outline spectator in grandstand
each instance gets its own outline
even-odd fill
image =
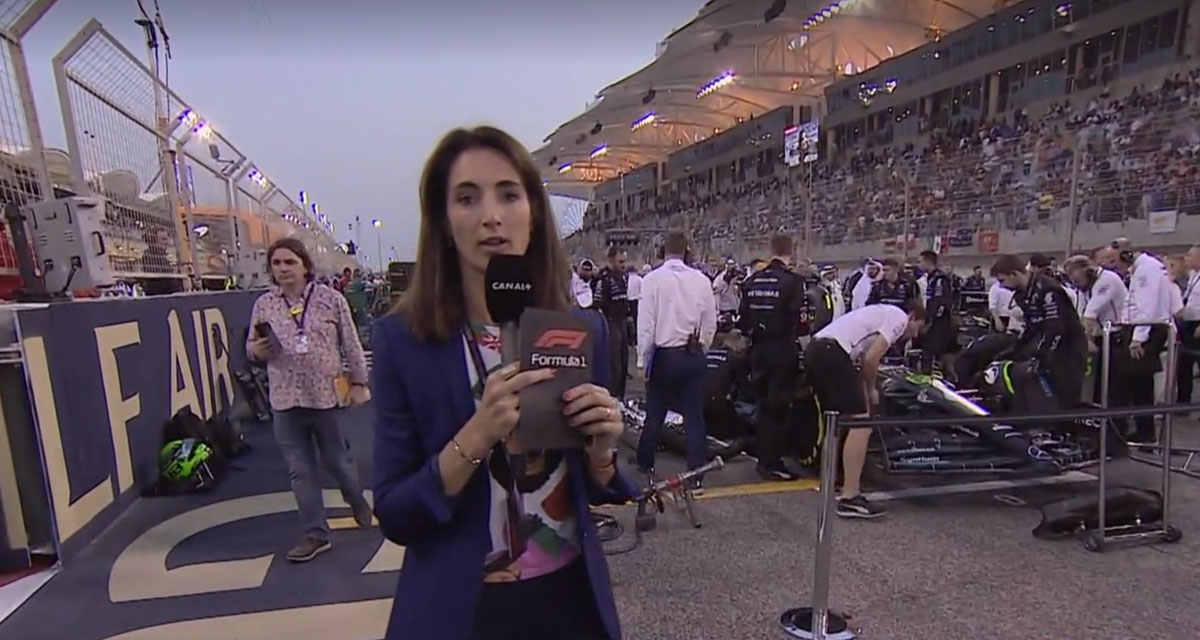
[[[1150,406],[1155,404],[1154,375],[1161,371],[1161,355],[1166,346],[1168,331],[1165,324],[1174,321],[1174,316],[1182,307],[1181,296],[1162,261],[1148,253],[1136,250],[1127,239],[1118,239],[1112,243],[1111,248],[1117,250],[1117,266],[1128,273],[1129,289],[1124,312],[1124,320],[1132,326],[1123,326],[1113,347],[1127,350],[1128,358],[1113,356],[1114,389],[1122,390],[1112,402],[1112,406]],[[1136,426],[1132,439],[1141,442],[1152,442],[1156,439],[1153,415],[1134,418]]]
[[[716,307],[709,280],[697,270],[686,265],[685,258],[688,252],[688,239],[680,232],[669,232],[664,241],[664,263],[643,279],[638,321],[637,362],[638,375],[646,381],[646,417],[637,450],[637,465],[644,472],[652,471],[663,424],[668,410],[674,409],[683,416],[686,441],[686,457],[689,470],[705,465],[706,447],[706,428],[703,416],[705,353],[712,343],[716,329]],[[697,481],[692,489],[701,489]]]
[[[1179,336],[1181,341],[1177,372],[1177,397],[1179,403],[1188,403],[1192,401],[1196,367],[1200,362],[1200,244],[1191,247],[1184,256],[1184,263],[1187,270],[1187,279],[1183,286],[1181,295],[1183,307],[1179,313]]]
[[[363,495],[358,473],[339,420],[339,404],[359,405],[367,401],[367,364],[346,300],[332,288],[315,282],[314,264],[306,247],[296,238],[285,238],[275,241],[267,251],[267,268],[274,287],[255,301],[249,322],[252,329],[245,346],[250,360],[266,364],[270,381],[269,396],[273,414],[273,434],[287,465],[291,486],[304,530],[300,541],[286,555],[291,562],[305,562],[330,549],[318,459],[337,483],[359,526],[371,525],[371,510]],[[340,398],[335,380],[343,374],[343,362],[348,365],[350,385],[345,398]]]
[[[594,279],[593,307],[603,315],[608,324],[609,359],[607,363],[610,367],[609,384],[609,391],[617,400],[625,397],[626,377],[629,370],[629,338],[626,327],[629,317],[628,283],[626,269],[626,252],[615,246],[608,249],[607,254],[608,263],[600,271]]]
[[[1011,349],[1011,360],[1035,360],[1038,369],[1042,372],[1059,407],[1072,408],[1079,402],[1085,370],[1085,360],[1088,348],[1081,323],[1070,299],[1058,281],[1035,270],[1028,269],[1028,263],[1013,255],[1002,255],[993,266],[992,274],[1007,288],[1014,292],[1014,302],[1021,309],[1025,327],[1018,341]]]
[[[894,305],[876,304],[853,311],[834,321],[815,335],[805,354],[805,370],[820,373],[809,377],[822,410],[837,411],[848,418],[869,418],[872,409],[879,407],[879,394],[876,380],[881,359],[890,348],[918,336],[924,320],[924,308],[917,306],[907,313]],[[843,450],[843,482],[836,513],[846,518],[875,518],[886,512],[861,494],[861,480],[871,433],[868,427],[848,431]]]
[[[608,368],[595,367],[595,380],[564,392],[562,406],[569,424],[589,436],[585,450],[519,451],[511,435],[520,417],[518,392],[554,376],[549,368],[519,372],[519,364],[501,365],[499,328],[492,322],[485,298],[485,271],[490,257],[497,254],[523,254],[529,259],[536,307],[567,311],[569,261],[561,244],[548,197],[528,153],[510,135],[491,127],[452,130],[436,146],[420,179],[421,222],[416,269],[411,287],[396,311],[375,324],[373,384],[378,391],[375,407],[375,511],[385,537],[407,549],[390,615],[387,639],[489,640],[521,637],[619,640],[621,635],[605,558],[592,528],[588,504],[624,503],[635,489],[618,471],[614,444],[622,429],[620,406],[604,387]],[[588,317],[596,336],[603,336],[599,319]],[[601,338],[596,351],[608,351]]]

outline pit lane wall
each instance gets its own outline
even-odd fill
[[[44,491],[60,559],[67,563],[110,525],[135,500],[142,487],[154,481],[163,423],[181,408],[190,406],[195,413],[206,418],[232,403],[236,394],[235,373],[245,362],[243,342],[253,303],[262,291],[233,291],[156,297],[70,302],[23,309],[16,313],[31,415],[42,466],[43,487],[19,486],[23,501],[35,502]],[[6,505],[5,516],[13,514],[12,505]],[[33,484],[27,473],[21,484]],[[25,513],[39,510],[23,504]],[[28,529],[36,529],[37,523],[26,523]]]

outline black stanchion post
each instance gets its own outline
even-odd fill
[[[1108,438],[1109,424],[1106,422],[1101,425],[1099,440],[1098,485],[1099,483],[1098,530],[1103,541],[1107,529],[1106,509],[1107,499],[1107,474]],[[1111,364],[1111,337],[1113,326],[1111,321],[1106,321],[1103,327],[1101,357],[1101,383],[1100,404],[1103,409],[1108,409],[1110,400]]]
[[[832,535],[831,524],[836,506],[835,489],[838,465],[838,412],[828,411],[823,414],[825,435],[822,451],[821,468],[820,503],[817,520],[817,533],[811,606],[786,610],[781,617],[780,623],[784,630],[792,636],[808,640],[853,640],[856,636],[844,618],[829,611],[829,595],[831,576]]]

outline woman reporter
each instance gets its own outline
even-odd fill
[[[594,382],[570,389],[563,397],[563,413],[590,438],[583,451],[520,452],[509,436],[519,420],[518,391],[552,377],[550,369],[519,372],[516,365],[500,367],[499,331],[488,314],[483,277],[492,254],[524,254],[529,258],[538,308],[568,310],[569,264],[541,180],[526,151],[508,134],[490,127],[453,130],[442,139],[427,162],[420,184],[421,226],[414,282],[394,312],[375,324],[372,382],[375,400],[375,511],[386,538],[407,548],[388,627],[387,640],[503,640],[534,637],[549,640],[619,640],[620,632],[605,560],[589,516],[588,504],[622,503],[634,493],[634,488],[616,469],[615,442],[622,429],[620,408],[606,390],[606,368],[598,366]],[[594,360],[604,362],[607,347],[601,323],[595,323]]]

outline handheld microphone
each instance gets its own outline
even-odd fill
[[[528,260],[525,255],[494,255],[490,258],[485,274],[485,298],[488,311],[493,321],[500,325],[501,333],[501,344],[502,362],[506,365],[520,360],[520,349],[518,327],[519,319],[526,308],[532,306],[534,299],[533,285]]]

